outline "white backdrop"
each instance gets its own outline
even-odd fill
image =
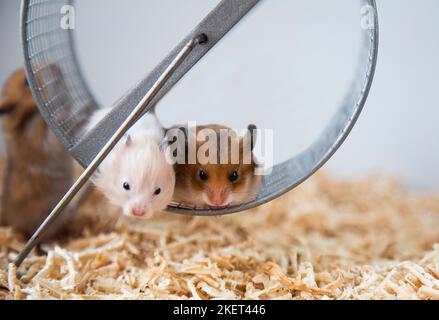
[[[262,2],[248,18],[211,53],[160,103],[158,111],[166,125],[191,119],[202,123],[217,122],[240,128],[252,122],[263,128],[275,128],[275,162],[280,161],[301,150],[314,138],[341,100],[355,69],[358,48],[357,43],[359,28],[358,9],[353,0],[338,0],[331,3],[325,0],[285,0],[267,1]],[[379,2],[381,37],[379,63],[375,80],[366,108],[352,134],[327,166],[330,170],[343,175],[356,175],[371,172],[384,172],[402,176],[413,189],[439,189],[439,127],[439,112],[436,101],[439,47],[439,27],[435,20],[439,5],[436,0],[422,0],[415,3],[408,0],[388,0]],[[217,0],[145,0],[77,0],[77,41],[82,68],[95,96],[103,105],[108,105],[145,74],[216,4]],[[0,62],[0,84],[22,61],[18,37],[18,0],[3,0],[0,4],[0,40],[2,44],[2,58]],[[335,15],[337,9],[343,10]]]

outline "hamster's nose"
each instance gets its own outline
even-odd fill
[[[208,197],[211,204],[211,205],[221,207],[219,206],[223,206],[225,204],[226,196],[221,192],[212,192],[214,193],[210,193]]]
[[[146,210],[139,208],[132,208],[131,213],[133,216],[138,217],[142,217],[146,216]]]

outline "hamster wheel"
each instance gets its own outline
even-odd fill
[[[140,82],[114,105],[111,113],[94,128],[86,132],[85,126],[90,115],[98,106],[90,92],[81,74],[76,57],[72,31],[61,28],[60,23],[62,8],[66,5],[72,5],[72,0],[22,0],[22,40],[26,69],[30,85],[44,119],[57,136],[76,159],[85,167],[89,166],[105,145],[144,97],[147,92],[151,90],[172,62],[190,40],[201,34],[205,34],[208,40],[205,44],[195,47],[172,72],[148,104],[146,113],[227,33],[257,4],[260,0],[222,0],[206,17],[144,80]],[[378,41],[378,20],[375,0],[358,0],[361,7],[370,11],[371,17],[368,26],[361,29],[362,51],[356,76],[343,102],[318,139],[304,151],[293,158],[274,167],[270,175],[264,176],[261,191],[256,200],[234,207],[213,211],[170,206],[168,210],[178,213],[195,215],[226,214],[240,211],[260,205],[280,196],[305,180],[315,172],[330,158],[343,142],[355,123],[364,105],[370,89],[377,61]]]

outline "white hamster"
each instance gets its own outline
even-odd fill
[[[144,219],[151,218],[154,212],[165,209],[172,199],[175,185],[175,175],[173,166],[167,161],[165,152],[166,148],[162,148],[161,144],[164,136],[164,130],[154,112],[150,112],[142,117],[127,133],[123,139],[117,144],[98,169],[92,180],[95,185],[112,203],[121,207],[125,215]],[[89,123],[89,128],[95,126],[111,109],[102,109],[95,112]]]

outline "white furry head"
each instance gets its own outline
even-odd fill
[[[100,189],[111,202],[121,207],[125,215],[141,218],[150,218],[155,211],[159,211],[165,209],[168,204],[172,199],[175,183],[175,173],[172,165],[168,163],[165,152],[163,152],[155,140],[140,134],[134,134],[129,136],[116,145],[113,150],[100,166],[97,174],[93,179],[94,184]]]

